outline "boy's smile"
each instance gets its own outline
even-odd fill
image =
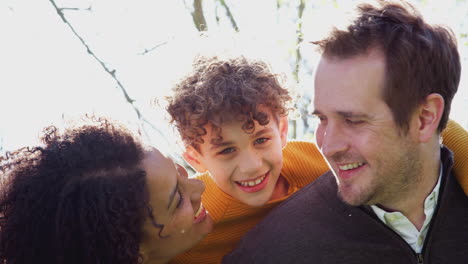
[[[267,173],[255,179],[243,181],[239,181],[235,182],[239,185],[240,188],[246,192],[255,192],[259,191],[263,189],[267,186],[269,178],[269,172],[267,172]]]
[[[272,194],[277,193],[276,189],[284,187],[277,184],[282,166],[282,148],[286,145],[287,131],[287,117],[282,117],[277,121],[266,111],[270,116],[270,122],[264,126],[255,121],[255,126],[252,133],[247,133],[242,129],[243,121],[230,121],[222,124],[220,134],[209,125],[205,127],[207,134],[202,137],[204,143],[200,144],[200,153],[190,147],[186,154],[187,160],[197,171],[202,172],[208,171],[219,188],[231,196],[246,204],[253,206],[262,206],[272,198]],[[212,140],[219,139],[220,135],[222,140]]]

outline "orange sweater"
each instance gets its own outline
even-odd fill
[[[283,151],[283,166],[281,174],[289,183],[288,196],[272,201],[260,207],[252,207],[244,204],[221,191],[207,173],[197,177],[206,184],[206,189],[202,199],[205,207],[209,212],[215,223],[213,231],[203,240],[192,249],[174,258],[170,263],[220,263],[223,256],[232,250],[243,235],[255,225],[273,208],[301,188],[314,180],[329,169],[327,164],[314,144],[306,142],[292,141],[287,144]],[[455,122],[451,121],[442,135],[444,139],[443,143],[455,153],[456,160],[454,167],[455,173],[465,192],[468,196],[468,132]]]
[[[455,122],[450,120],[442,133],[443,144],[453,151],[454,155],[454,169],[455,175],[457,179],[462,187],[466,195],[468,196],[468,131]]]
[[[270,210],[301,188],[314,180],[329,169],[326,163],[318,150],[314,144],[306,142],[292,141],[287,144],[283,151],[283,167],[280,174],[289,182],[288,195],[282,198],[271,201],[260,207],[252,207],[242,203],[228,195],[219,189],[209,175],[205,174],[198,177],[205,182],[206,188],[202,198],[204,206],[214,220],[215,226],[212,232],[196,246],[190,250],[177,256],[171,263],[219,263],[224,255],[232,250],[243,235],[261,220]]]

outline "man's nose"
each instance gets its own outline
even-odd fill
[[[349,147],[349,143],[348,138],[343,131],[338,125],[330,124],[323,131],[320,149],[324,156],[328,158],[334,156],[335,154],[340,153],[347,151]]]

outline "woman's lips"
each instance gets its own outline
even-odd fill
[[[200,222],[204,220],[206,218],[207,214],[206,210],[201,203],[200,206],[197,212],[194,217],[194,221],[193,221],[195,224]]]

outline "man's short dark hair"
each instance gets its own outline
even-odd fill
[[[346,59],[353,56],[365,54],[372,48],[380,48],[385,55],[386,67],[385,83],[382,94],[383,99],[390,108],[397,125],[407,131],[409,124],[409,118],[419,104],[431,93],[438,93],[443,97],[445,102],[444,111],[438,127],[439,133],[447,124],[452,99],[458,88],[461,70],[460,59],[454,34],[449,28],[439,25],[431,25],[425,22],[420,13],[409,3],[402,1],[389,1],[379,0],[374,4],[366,3],[357,5],[355,19],[343,30],[334,28],[328,37],[314,42],[325,57]]]

